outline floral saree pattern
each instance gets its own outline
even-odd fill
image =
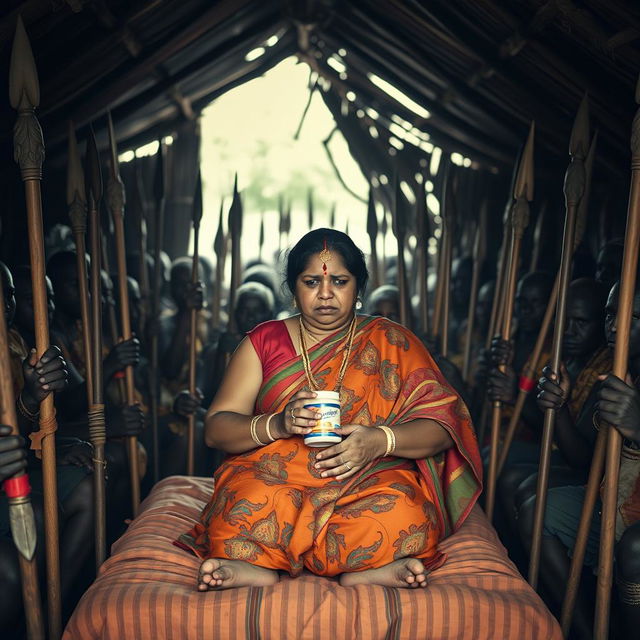
[[[435,457],[414,461],[391,456],[375,460],[353,476],[342,481],[321,477],[314,465],[317,450],[306,447],[301,437],[286,438],[227,459],[215,473],[215,493],[201,515],[200,522],[176,542],[202,558],[217,557],[245,560],[259,566],[288,571],[293,577],[306,569],[318,575],[333,576],[346,572],[377,568],[402,557],[419,557],[429,569],[440,565],[446,558],[437,549],[438,542],[458,528],[467,517],[481,490],[481,465],[476,438],[465,405],[449,386],[421,342],[402,326],[382,318],[360,317],[352,354],[340,394],[342,424],[397,425],[418,419],[434,419],[453,437],[453,447]],[[280,412],[294,393],[308,387],[300,357],[296,353],[283,321],[271,321],[258,326],[249,336],[263,364],[263,383],[254,408],[257,413]],[[340,330],[313,347],[309,353],[314,376],[323,389],[332,390],[341,360],[345,330]]]

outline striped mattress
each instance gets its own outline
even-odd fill
[[[442,543],[441,548],[449,554],[446,564],[430,574],[428,589],[413,590],[364,585],[341,587],[336,580],[307,575],[293,580],[284,576],[277,585],[263,588],[244,588],[202,593],[196,591],[196,579],[200,560],[171,544],[177,536],[192,527],[214,488],[212,479],[175,476],[159,482],[141,507],[141,512],[123,536],[114,544],[111,557],[104,563],[95,582],[83,596],[65,630],[63,640],[170,640],[237,639],[286,640],[376,640],[380,639],[497,640],[523,640],[562,639],[556,620],[514,567],[481,509],[477,506],[460,530]]]

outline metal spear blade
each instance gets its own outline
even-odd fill
[[[20,498],[22,499],[9,500],[9,506],[10,526],[14,542],[19,552],[30,562],[33,558],[35,553],[37,536],[36,531],[34,514],[31,502],[28,498]]]

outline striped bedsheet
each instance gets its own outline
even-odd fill
[[[113,547],[113,554],[102,567],[99,576],[80,601],[64,633],[63,640],[202,640],[206,639],[317,640],[410,640],[536,640],[562,638],[557,622],[514,567],[481,509],[477,506],[459,532],[444,541],[440,547],[450,555],[446,564],[429,575],[429,587],[423,590],[395,589],[378,586],[341,587],[336,580],[308,576],[292,579],[285,577],[275,586],[202,593],[195,591],[199,559],[171,544],[178,534],[190,528],[211,494],[213,483],[210,479],[177,476],[160,481],[142,505],[140,514]]]

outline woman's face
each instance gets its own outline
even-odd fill
[[[297,278],[295,295],[298,307],[304,319],[311,327],[327,330],[331,330],[339,328],[351,319],[357,294],[357,285],[355,276],[348,271],[339,253],[332,250],[330,260],[323,262],[318,253],[311,256],[305,268]],[[322,267],[326,263],[326,272]]]

